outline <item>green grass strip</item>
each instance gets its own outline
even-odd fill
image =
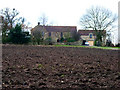
[[[60,47],[83,47],[90,48],[94,48],[107,49],[120,49],[120,47],[104,47],[92,46],[86,46],[74,45],[55,45],[53,46]]]

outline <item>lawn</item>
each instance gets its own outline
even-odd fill
[[[106,49],[111,49],[109,50],[113,49],[117,49],[120,50],[120,47],[104,47],[92,46],[86,46],[74,45],[55,45],[53,46],[60,47],[82,47],[89,48],[93,48]]]

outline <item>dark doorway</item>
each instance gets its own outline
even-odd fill
[[[85,45],[86,40],[83,40],[82,46],[83,45]]]
[[[57,39],[57,43],[58,42],[61,40]]]

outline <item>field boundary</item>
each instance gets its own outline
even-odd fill
[[[73,45],[25,45],[21,44],[23,45],[17,44],[3,44],[0,46],[4,45],[7,46],[8,45],[13,46],[17,45],[15,46],[35,46],[48,47],[76,47],[80,48],[78,47],[83,48],[93,48],[98,49],[111,50],[120,50],[120,47],[105,47],[91,46],[87,46]]]

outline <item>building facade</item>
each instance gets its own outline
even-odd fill
[[[77,27],[75,26],[44,26],[37,24],[39,25],[35,26],[32,30],[31,28],[31,33],[34,38],[35,33],[37,33],[41,32],[42,36],[44,40],[47,38],[51,37],[54,42],[58,42],[58,40],[59,40],[63,37],[64,38],[68,37],[72,37],[72,33],[75,32],[76,32],[80,35],[80,40],[78,41],[82,42],[81,45],[85,45],[86,42],[90,43],[89,44],[89,46],[94,46],[94,42],[96,37],[95,35],[95,31],[93,30],[79,30],[77,31]]]
[[[31,33],[33,36],[34,38],[35,33],[38,32],[39,33],[40,31],[44,40],[50,37],[51,37],[54,42],[58,42],[61,38],[71,37],[73,32],[77,32],[77,30],[76,26],[46,26],[38,25],[34,27],[31,31]]]
[[[86,41],[87,42],[89,43],[89,46],[93,46],[94,45],[95,37],[96,39],[95,32],[94,30],[78,30],[79,35],[80,33],[81,40],[83,40],[82,46],[83,44],[84,46]]]

